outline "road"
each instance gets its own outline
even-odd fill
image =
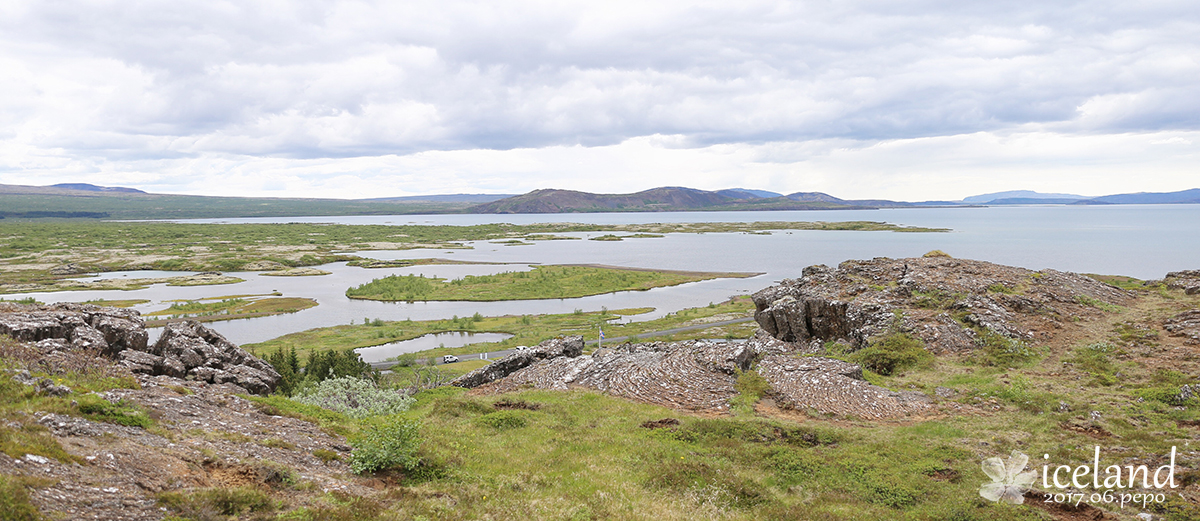
[[[634,337],[641,339],[657,336],[666,336],[678,333],[709,328],[742,323],[753,321],[752,317],[713,322],[658,331],[647,332],[636,335],[607,338],[603,342],[610,344],[623,342]],[[516,350],[503,350],[501,351],[456,355],[460,361],[477,360],[483,359],[492,360],[502,358],[511,354]],[[385,370],[397,365],[396,361],[383,361],[369,363],[374,369]],[[421,365],[427,364],[427,359],[417,359],[414,364]],[[434,359],[435,366],[443,364],[441,356]],[[597,345],[597,340],[585,341],[585,345]]]

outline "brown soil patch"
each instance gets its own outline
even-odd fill
[[[678,426],[681,422],[677,419],[673,418],[662,418],[664,419],[648,421],[641,424],[640,427],[650,429],[655,429],[670,428]]]
[[[1069,423],[1059,424],[1062,429],[1082,434],[1098,439],[1103,439],[1111,437],[1113,435],[1103,428],[1093,424]]]
[[[539,410],[542,405],[535,403],[530,403],[523,400],[511,400],[506,398],[493,403],[493,407],[498,410]]]

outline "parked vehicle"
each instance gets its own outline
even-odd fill
[[[442,359],[443,364],[446,364],[459,362],[459,358],[457,356],[451,355],[445,355]]]

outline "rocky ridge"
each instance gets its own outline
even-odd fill
[[[0,332],[22,342],[32,343],[48,358],[62,357],[64,352],[72,350],[93,351],[114,360],[135,374],[164,375],[217,384],[233,384],[253,394],[266,395],[273,391],[281,377],[269,364],[236,346],[218,333],[193,320],[167,324],[159,338],[154,344],[149,344],[144,320],[137,311],[84,304],[58,304],[47,306],[26,306],[7,304],[0,308]]]
[[[934,354],[968,351],[978,346],[981,335],[995,335],[1022,342],[1048,337],[1069,318],[1098,313],[1097,306],[1126,304],[1132,300],[1130,293],[1083,275],[1047,269],[1036,271],[978,261],[938,257],[925,258],[854,260],[841,263],[836,269],[821,265],[806,267],[800,279],[789,279],[753,294],[756,321],[770,336],[794,345],[797,350],[821,351],[826,342],[840,342],[855,350],[892,331],[905,331],[920,338]]]

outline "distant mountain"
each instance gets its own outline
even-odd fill
[[[122,187],[107,187],[84,183],[61,183],[59,184],[50,185],[51,188],[59,188],[69,190],[74,190],[96,192],[133,193],[147,193],[138,189]]]
[[[1196,204],[1200,204],[1200,189],[1191,189],[1182,191],[1165,193],[1156,193],[1144,192],[1103,196],[1080,201],[1075,204]]]
[[[730,197],[741,199],[768,198],[783,197],[783,195],[778,193],[769,191],[739,188],[718,190],[716,193]]]
[[[465,203],[486,203],[506,198],[513,197],[518,194],[441,194],[437,195],[429,195],[396,197],[361,199],[357,201],[380,202],[442,202]]]
[[[1072,194],[1050,193],[1040,193],[1035,191],[1023,190],[1016,190],[977,195],[964,198],[961,202],[975,204],[983,204],[987,203],[998,204],[1030,204],[1028,203],[998,203],[995,201],[1022,199],[1026,200],[1039,199],[1058,199],[1072,201],[1077,200],[1088,199],[1090,197]]]
[[[846,201],[821,192],[796,192],[786,196],[789,200],[804,202],[817,202],[844,203]]]
[[[1005,198],[989,201],[984,204],[991,205],[1034,205],[1065,204],[1075,204],[1085,200],[1070,198],[1031,198],[1015,197],[1013,198]]]
[[[562,213],[585,212],[634,212],[716,210],[734,211],[745,210],[804,210],[854,208],[859,206],[827,201],[796,201],[783,197],[755,197],[746,190],[737,189],[733,194],[727,196],[728,190],[715,192],[682,187],[661,187],[631,194],[599,194],[567,190],[545,189],[467,208],[466,213]]]

